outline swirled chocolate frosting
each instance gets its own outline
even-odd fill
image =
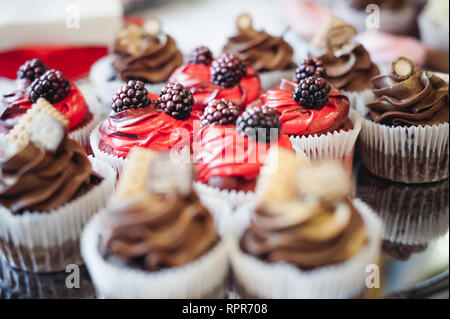
[[[49,211],[58,208],[78,196],[82,190],[87,188],[91,179],[92,168],[89,160],[80,144],[72,139],[64,139],[57,152],[53,153],[37,146],[31,142],[14,156],[0,163],[0,204],[9,209],[13,214],[25,211]]]
[[[257,209],[250,225],[241,239],[241,247],[244,252],[271,263],[286,262],[297,266],[301,269],[306,270],[346,261],[358,252],[365,244],[367,240],[364,224],[361,216],[351,202],[348,200],[333,208],[320,204],[305,203],[298,206],[279,206],[274,204],[270,206],[262,206]]]
[[[251,29],[239,30],[238,34],[228,39],[228,43],[224,47],[223,51],[227,53],[236,54],[243,60],[248,63],[258,72],[264,71],[283,70],[292,66],[293,48],[281,37],[274,37],[263,31],[258,31]]]
[[[373,89],[376,99],[374,102],[367,104],[372,118],[374,122],[389,125],[430,125],[444,123],[449,121],[449,103],[448,84],[444,80],[433,74],[420,70],[416,70],[410,77],[402,81],[396,81],[389,75],[378,76],[372,79]]]
[[[108,220],[111,224],[112,230],[106,244],[106,259],[130,266],[151,271],[156,271],[164,268],[181,266],[200,257],[212,248],[219,238],[214,227],[213,217],[201,203],[195,193],[185,197],[179,195],[167,196],[145,196],[125,202],[118,203],[108,211]]]
[[[177,47],[174,39],[170,35],[156,37],[145,33],[143,30],[135,25],[130,24],[120,32],[115,44],[114,51],[116,57],[113,66],[118,76],[124,81],[133,80],[141,80],[150,83],[156,83],[165,82],[173,71],[183,63],[183,56]]]
[[[324,63],[327,74],[326,80],[337,89],[348,91],[360,91],[371,88],[370,79],[379,74],[379,69],[371,60],[369,54],[361,44],[352,44],[354,43],[343,46],[339,51],[334,51],[330,49],[323,55],[319,59]]]

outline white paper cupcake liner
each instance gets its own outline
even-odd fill
[[[362,117],[362,130],[360,136],[360,145],[362,162],[367,169],[372,173],[380,177],[394,181],[406,183],[423,183],[439,181],[449,177],[449,123],[445,123],[437,125],[402,127],[396,127],[379,124]]]
[[[333,1],[333,14],[354,26],[357,30],[361,32],[371,27],[379,29],[390,33],[403,34],[409,34],[414,27],[416,16],[415,9],[411,6],[405,4],[400,10],[392,10],[380,9],[380,19],[378,27],[365,24],[371,13],[364,10],[356,10],[350,7],[348,1]]]
[[[240,248],[238,238],[228,237],[227,242],[233,274],[238,286],[242,288],[249,296],[260,298],[296,299],[301,298],[352,298],[360,295],[364,287],[366,279],[369,274],[366,270],[367,266],[376,263],[379,254],[381,241],[382,223],[375,213],[364,203],[357,199],[352,202],[362,215],[366,228],[368,242],[362,250],[344,263],[322,267],[307,271],[303,271],[296,267],[287,263],[268,263],[244,253]]]
[[[346,168],[351,169],[355,144],[359,133],[361,129],[361,122],[360,117],[355,110],[350,109],[349,118],[352,121],[353,129],[346,131],[342,130],[320,135],[306,136],[289,136],[294,150],[299,155],[306,155],[311,161],[319,160],[332,159],[341,161]]]
[[[120,157],[110,153],[104,152],[99,149],[99,145],[101,140],[101,135],[99,131],[99,126],[103,123],[99,123],[94,129],[91,133],[90,138],[90,146],[92,150],[95,157],[96,158],[112,167],[120,174],[125,164],[129,160],[126,158]],[[175,157],[182,162],[187,163],[191,162],[191,157],[190,146],[186,146],[180,150],[176,152]]]
[[[111,167],[94,158],[90,158],[94,172],[100,174],[103,178],[102,182],[87,193],[59,208],[48,212],[25,212],[19,215],[14,215],[1,205],[0,210],[0,252],[10,265],[23,270],[35,272],[51,272],[64,270],[70,264],[82,264],[79,248],[79,239],[83,227],[94,214],[105,206],[110,195],[114,192],[115,172]]]
[[[216,198],[229,204],[234,208],[236,207],[254,200],[255,196],[255,192],[249,192],[230,190],[222,190],[218,188],[212,187],[205,184],[199,182],[195,182],[194,187],[200,198]]]
[[[200,199],[202,203],[210,212],[213,215],[215,226],[219,234],[224,239],[232,230],[233,225],[235,224],[234,219],[236,217],[235,212],[235,207],[223,199],[215,195],[217,194],[209,194],[205,193],[199,195]]]
[[[98,124],[102,119],[103,118],[99,115],[94,113],[92,113],[92,117],[91,121],[90,121],[82,127],[74,130],[69,131],[69,137],[75,140],[81,144],[81,145],[86,151],[89,155],[91,153],[90,148],[90,134],[92,131]]]
[[[97,291],[100,297],[105,298],[137,299],[164,298],[176,299],[185,298],[223,298],[225,293],[225,286],[228,269],[227,253],[225,244],[222,240],[214,246],[211,250],[198,259],[183,266],[152,272],[119,266],[105,260],[99,251],[100,238],[104,237],[108,232],[105,222],[105,210],[92,219],[83,232],[81,243],[82,255]]]
[[[264,90],[268,90],[272,88],[282,79],[286,79],[290,81],[294,80],[295,78],[296,68],[290,68],[292,69],[284,70],[277,70],[258,73],[261,81],[261,86],[262,86]]]
[[[92,65],[91,70],[89,76],[90,81],[94,84],[96,93],[101,102],[108,107],[110,105],[113,97],[117,91],[125,82],[119,78],[111,81],[107,81],[113,74],[114,70],[112,67],[112,63],[114,59],[114,55],[109,55],[102,58]],[[149,92],[159,94],[160,90],[164,87],[166,83],[145,84],[145,86]]]

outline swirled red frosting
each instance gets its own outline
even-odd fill
[[[193,109],[197,114],[201,114],[208,103],[214,99],[226,99],[235,102],[237,106],[243,108],[258,98],[262,90],[260,80],[256,72],[251,68],[247,66],[247,75],[243,78],[239,84],[231,88],[224,88],[215,84],[210,81],[210,66],[195,64],[188,64],[176,69],[170,77],[168,82],[178,82],[190,90],[193,94],[195,100]]]
[[[194,153],[196,177],[199,182],[206,183],[213,177],[238,177],[248,181],[255,179],[259,174],[260,170],[264,163],[270,147],[276,146],[292,150],[291,143],[287,135],[281,133],[277,142],[268,144],[255,141],[238,133],[233,125],[208,125],[196,135],[194,142]]]
[[[260,97],[265,106],[276,109],[282,124],[283,132],[289,135],[299,135],[324,134],[340,129],[351,129],[352,125],[348,118],[349,108],[350,104],[348,99],[345,95],[334,89],[329,93],[329,102],[319,110],[305,108],[298,104],[293,98],[293,91],[297,84],[283,79],[274,89],[269,90]]]
[[[143,147],[158,151],[168,151],[173,149],[178,150],[191,143],[193,139],[193,132],[194,120],[198,119],[194,114],[186,120],[178,120],[162,112],[155,111],[154,102],[146,108],[125,110],[111,115],[108,120],[102,123],[99,128],[101,139],[99,147],[103,151],[125,158],[132,147]],[[150,93],[149,96],[155,102],[158,96]]]
[[[16,124],[18,120],[33,104],[30,99],[28,91],[24,89],[3,96],[3,100],[0,106],[0,132],[6,133]],[[84,98],[80,90],[72,83],[70,92],[66,98],[59,102],[51,104],[69,119],[69,124],[68,129],[76,128],[79,125],[83,123],[88,113],[88,108]]]

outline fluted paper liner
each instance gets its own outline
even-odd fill
[[[69,131],[69,137],[75,140],[89,153],[90,147],[90,134],[92,131],[98,124],[101,120],[101,116],[95,113],[92,113],[92,118],[90,121],[80,128],[72,130]]]
[[[237,237],[230,236],[227,241],[233,274],[239,286],[243,288],[249,295],[259,298],[277,298],[281,299],[304,298],[348,298],[359,296],[365,285],[366,278],[369,274],[366,270],[367,266],[376,263],[380,250],[382,226],[382,222],[370,208],[357,198],[353,203],[363,217],[368,237],[368,242],[362,250],[345,262],[339,264],[322,267],[307,271],[302,271],[298,267],[284,262],[274,263],[268,263],[244,253],[240,248]]]
[[[99,149],[99,145],[101,140],[101,135],[99,131],[99,128],[102,123],[99,123],[92,132],[90,136],[90,146],[92,150],[95,157],[105,163],[111,166],[120,174],[125,164],[129,160],[126,158],[120,157],[110,153],[105,152]],[[183,162],[188,163],[191,161],[190,146],[188,145],[176,152],[176,158]]]
[[[199,182],[195,182],[194,187],[200,198],[215,198],[225,202],[232,206],[234,208],[243,204],[253,201],[255,197],[255,192],[248,192],[232,190],[222,190],[218,188],[212,187],[203,183]]]
[[[152,272],[148,271],[119,266],[105,260],[99,250],[99,238],[105,238],[108,232],[105,222],[105,210],[90,221],[83,233],[81,243],[82,255],[100,298],[130,298],[134,299],[165,298],[177,299],[184,298],[223,298],[225,293],[225,285],[228,272],[228,265],[226,247],[223,241],[218,242],[211,250],[196,260],[185,265]]]
[[[234,224],[234,219],[236,218],[235,211],[235,207],[223,198],[221,198],[213,191],[209,195],[205,192],[199,196],[202,203],[210,212],[213,216],[216,229],[221,237],[225,237],[231,230]],[[253,198],[254,194],[252,193],[248,198],[247,202]],[[203,185],[201,185],[207,187],[209,186]]]
[[[113,98],[116,93],[122,85],[127,83],[118,77],[111,81],[107,80],[116,73],[112,65],[114,58],[113,54],[102,58],[95,62],[91,68],[89,76],[90,81],[94,84],[96,94],[102,103],[106,105],[109,110]],[[145,86],[149,92],[154,93],[158,95],[161,90],[166,84],[166,82],[152,84],[146,83]]]
[[[79,248],[79,240],[83,227],[92,216],[105,206],[109,197],[114,191],[115,173],[112,168],[96,159],[89,157],[94,171],[103,177],[102,182],[94,187],[87,193],[54,210],[47,212],[25,212],[19,215],[14,215],[4,207],[0,205],[0,252],[9,264],[16,268],[34,272],[51,272],[64,270],[70,264],[82,264]]]
[[[346,168],[351,169],[355,144],[359,133],[361,129],[361,120],[356,111],[350,109],[349,117],[353,125],[353,129],[346,131],[342,130],[319,135],[305,136],[290,136],[290,138],[293,148],[298,155],[305,155],[313,161],[318,160],[333,159],[341,161]]]

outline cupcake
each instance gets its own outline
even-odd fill
[[[109,164],[119,171],[121,170],[129,152],[134,147],[148,148],[157,151],[173,151],[173,155],[190,160],[190,146],[192,142],[195,117],[191,112],[194,101],[191,92],[178,83],[169,83],[161,91],[160,96],[148,92],[142,81],[130,80],[120,88],[113,98],[111,115],[92,132],[90,141],[95,157]]]
[[[233,102],[222,99],[210,102],[201,120],[201,129],[194,139],[194,158],[196,177],[196,188],[201,196],[209,196],[219,198],[226,201],[232,205],[238,205],[249,200],[253,195],[259,173],[269,149],[275,146],[292,150],[291,143],[287,135],[282,132],[280,122],[275,111],[264,107],[250,107],[239,116],[239,109]]]
[[[366,118],[362,122],[361,144],[360,142],[362,161],[371,173],[380,177],[399,182],[410,183],[424,183],[442,180],[448,177],[448,166],[449,162],[448,139],[449,104],[448,95],[448,82],[434,74],[415,67],[410,60],[401,57],[393,61],[390,74],[377,76],[371,80],[373,87],[373,92],[376,98],[366,106],[369,111]],[[361,107],[360,111],[364,113],[366,108]]]
[[[348,298],[362,296],[367,275],[366,270],[367,265],[375,263],[379,253],[382,224],[376,215],[361,201],[349,199],[352,189],[352,183],[346,170],[337,162],[329,162],[313,163],[303,162],[293,166],[297,159],[288,153],[279,150],[278,155],[269,156],[267,164],[276,160],[276,165],[288,168],[276,170],[274,174],[261,175],[257,188],[257,203],[241,207],[240,215],[248,215],[249,222],[245,223],[240,221],[236,223],[235,234],[229,241],[229,251],[233,274],[241,298]]]
[[[94,284],[100,296],[108,298],[223,298],[228,268],[226,249],[215,229],[213,216],[200,202],[192,187],[193,173],[191,164],[181,164],[172,162],[168,153],[156,153],[147,149],[135,148],[130,155],[130,159],[125,169],[116,194],[109,207],[91,221],[84,231],[82,241],[82,253]]]
[[[255,30],[252,25],[252,19],[246,14],[242,14],[237,21],[237,34],[228,38],[227,42],[223,49],[224,53],[234,54],[239,56],[243,62],[252,67],[259,74],[263,88],[266,89],[273,87],[281,78],[291,78],[295,73],[295,65],[292,61],[294,52],[292,47],[284,40],[282,36],[278,37],[271,36],[268,32]]]
[[[64,270],[68,264],[81,264],[81,259],[78,240],[82,229],[89,218],[105,205],[107,198],[114,188],[115,174],[111,168],[92,158],[87,157],[84,150],[79,143],[67,136],[67,127],[69,122],[66,117],[44,99],[40,98],[12,129],[6,137],[2,137],[1,149],[0,174],[0,255],[13,267],[28,271],[39,272],[50,272]]]
[[[392,182],[373,175],[363,167],[358,170],[357,179],[356,196],[368,204],[380,217],[386,226],[382,233],[383,245],[383,251],[396,259],[405,260],[413,254],[424,250],[432,242],[448,234],[449,220],[449,183],[448,179],[440,182],[425,184],[407,184]]]
[[[448,53],[449,49],[449,2],[444,0],[430,0],[425,7],[419,16],[418,21],[421,41],[425,43],[429,47],[442,49]]]
[[[237,55],[229,54],[224,54],[214,60],[210,50],[203,46],[195,49],[190,55],[186,64],[175,70],[169,79],[169,82],[179,82],[194,93],[194,105],[193,109],[195,114],[200,117],[208,103],[215,99],[226,99],[233,102],[242,110],[249,104],[253,102],[260,96],[262,89],[259,77],[255,70],[250,66],[246,66]]]
[[[142,27],[132,23],[125,24],[123,28],[118,34],[114,45],[112,54],[100,60],[93,65],[90,74],[90,79],[96,87],[97,93],[103,103],[109,104],[116,89],[130,80],[139,80],[145,83],[148,90],[153,91],[158,91],[164,86],[172,72],[183,63],[183,58],[182,54],[177,47],[175,40],[169,35],[161,33],[159,22],[149,18]]]
[[[359,100],[368,101],[372,96],[370,79],[379,74],[379,69],[372,61],[369,54],[362,44],[350,40],[358,33],[355,28],[332,16],[328,22],[318,33],[313,41],[313,46],[321,49],[316,54],[323,63],[326,71],[325,79],[334,87],[338,89],[348,96],[350,100],[351,107],[355,107]],[[319,53],[325,49],[325,53]]]
[[[323,78],[326,73],[322,62],[314,58],[308,58],[302,62],[297,70],[297,83],[282,79],[278,85],[264,93],[261,97],[262,103],[266,107],[276,110],[282,124],[283,132],[288,135],[295,151],[299,154],[305,154],[313,160],[330,158],[341,160],[347,168],[351,168],[355,143],[360,130],[360,124],[356,115],[352,113],[349,119],[350,102],[346,95],[329,85]]]
[[[89,146],[89,135],[92,130],[99,121],[99,116],[91,112],[82,93],[74,83],[68,80],[62,72],[52,69],[47,66],[39,59],[32,59],[24,63],[19,69],[17,73],[16,90],[12,92],[4,94],[0,100],[0,134],[7,134],[19,120],[32,106],[41,97],[46,99],[68,119],[68,124],[69,136],[77,141],[87,150]]]
[[[342,1],[333,1],[333,13],[338,17],[354,25],[360,31],[376,28],[386,32],[397,34],[409,34],[415,31],[416,27],[416,9],[406,0],[346,0]]]

